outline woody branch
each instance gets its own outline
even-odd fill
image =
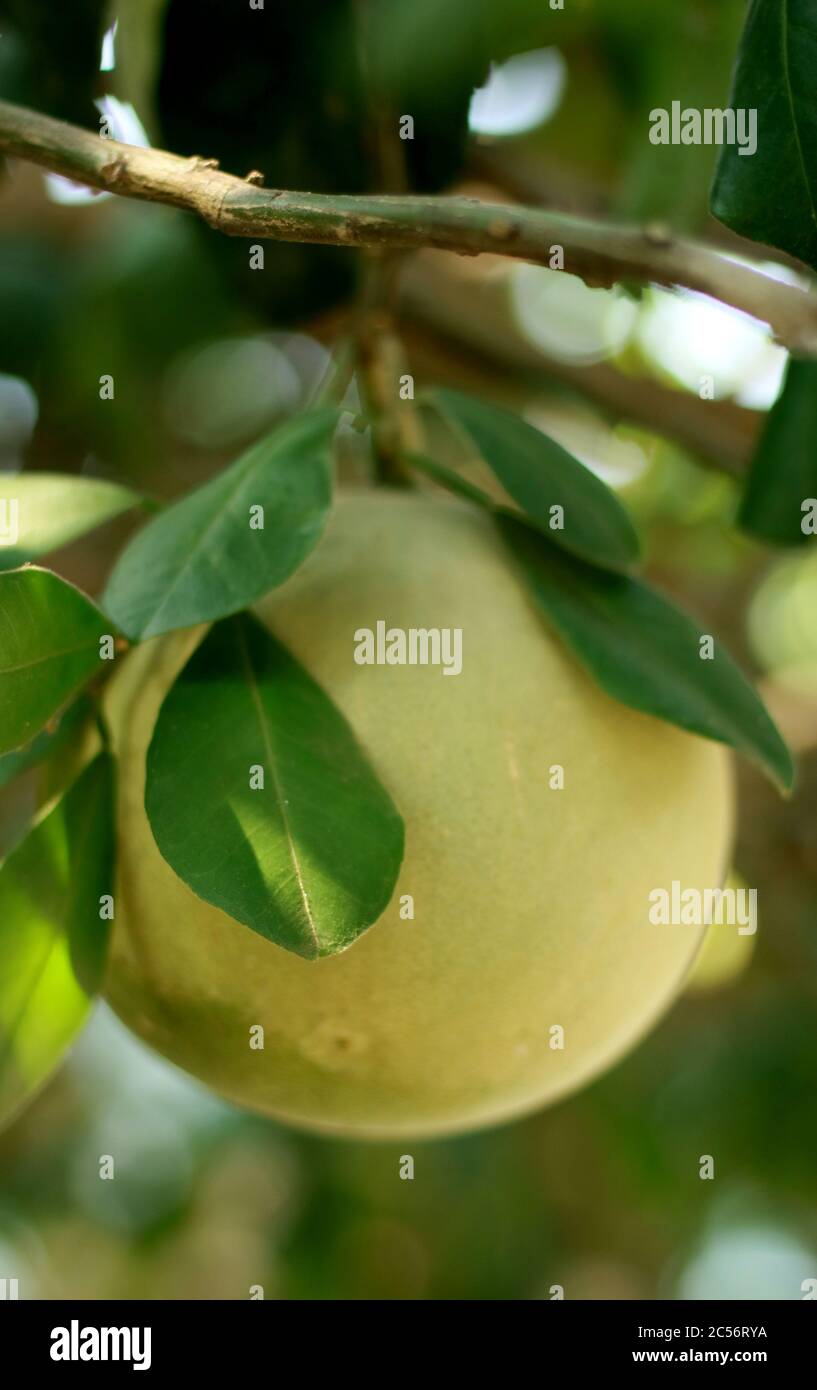
[[[213,228],[231,236],[397,250],[433,247],[464,255],[496,254],[548,265],[557,246],[564,248],[564,269],[595,285],[611,285],[622,280],[682,287],[710,295],[769,324],[777,339],[794,353],[817,356],[817,292],[781,282],[748,265],[738,263],[704,243],[676,237],[663,229],[626,227],[552,211],[443,196],[310,194],[259,187],[256,174],[243,179],[220,171],[214,161],[126,145],[16,105],[0,101],[0,153],[29,161],[89,186],[126,197],[176,206],[198,215]]]

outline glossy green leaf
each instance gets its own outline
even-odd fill
[[[610,574],[584,564],[558,550],[526,525],[502,516],[496,521],[515,558],[535,603],[568,646],[605,691],[624,704],[677,725],[686,730],[729,745],[763,766],[783,790],[790,791],[795,777],[791,753],[750,683],[717,640],[712,659],[702,659],[700,641],[705,634],[695,621],[654,590],[630,577]]]
[[[100,639],[112,634],[109,622],[85,595],[50,571],[32,565],[0,574],[0,754],[25,747],[52,717],[59,712],[101,665]]]
[[[428,398],[471,439],[474,447],[530,521],[558,545],[592,563],[616,570],[630,567],[639,557],[639,539],[627,512],[610,489],[560,445],[516,415],[504,409],[454,391],[438,389]]]
[[[102,896],[112,894],[113,824],[112,760],[103,753],[92,762],[54,808],[47,812],[0,867],[0,1122],[9,1118],[51,1074],[84,1022],[103,975],[109,927]]]
[[[6,786],[18,775],[48,758],[59,754],[77,737],[91,710],[90,700],[81,695],[65,712],[54,730],[44,730],[22,749],[0,756],[0,788]]]
[[[127,488],[102,480],[59,474],[30,473],[0,474],[0,569],[10,569],[42,556],[77,539],[88,532],[139,504],[139,496]]]
[[[770,412],[753,457],[747,478],[738,519],[744,530],[765,541],[782,546],[802,545],[813,539],[813,532],[808,530],[809,517],[817,508],[817,362],[790,359],[782,391]]]
[[[813,92],[817,67],[817,9],[812,0],[751,0],[741,41],[728,106],[757,113],[757,150],[741,154],[740,143],[722,146],[711,193],[711,211],[726,225],[750,239],[780,248],[817,269],[817,103]]]
[[[246,607],[286,579],[313,548],[322,532],[331,502],[331,442],[338,418],[337,410],[324,407],[294,419],[261,440],[210,482],[162,511],[132,539],[115,566],[101,603],[126,635],[136,640],[230,615]]]
[[[242,615],[215,625],[183,670],[161,706],[147,760],[146,809],[159,849],[174,871],[199,895],[271,941],[302,956],[315,959],[344,949],[383,912],[392,894],[403,853],[403,822],[340,712],[309,675],[254,617]]]

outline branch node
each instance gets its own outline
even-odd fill
[[[121,156],[119,156],[111,162],[102,166],[101,173],[103,179],[107,185],[115,187],[118,182],[127,177],[127,160]]]
[[[489,235],[496,240],[506,242],[514,239],[519,236],[519,227],[509,218],[497,218],[489,224]]]
[[[646,242],[653,247],[661,249],[667,249],[673,245],[673,233],[667,224],[660,222],[652,222],[643,227],[643,235]]]

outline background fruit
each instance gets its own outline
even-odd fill
[[[687,988],[694,992],[718,989],[733,984],[748,967],[753,957],[757,942],[757,934],[738,930],[738,925],[718,922],[708,928],[703,945],[687,983]],[[750,887],[741,876],[732,869],[725,880],[724,888],[746,892]]]
[[[449,1132],[498,1121],[568,1093],[610,1064],[646,1030],[677,991],[701,941],[698,928],[649,926],[648,892],[675,879],[699,889],[721,883],[731,836],[730,771],[724,750],[613,703],[589,681],[534,614],[489,521],[454,503],[382,492],[342,498],[319,547],[296,575],[257,611],[342,708],[406,819],[408,849],[395,896],[382,918],[344,955],[308,963],[266,942],[194,896],[159,856],[143,808],[145,754],[161,700],[198,639],[189,632],[151,642],[131,655],[109,690],[108,713],[121,763],[119,887],[108,997],[127,1024],[164,1054],[237,1102],[309,1127],[375,1136]],[[447,678],[435,667],[360,667],[353,662],[354,631],[383,619],[390,626],[463,628],[463,674]],[[264,1051],[249,1048],[249,1029],[261,1023],[266,1031]],[[400,920],[400,896],[413,896],[415,920]],[[550,789],[550,768],[564,767],[564,790]],[[551,1047],[553,1025],[564,1028],[564,1049]]]

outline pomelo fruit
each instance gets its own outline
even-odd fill
[[[406,820],[406,853],[395,894],[382,917],[343,954],[308,962],[268,942],[196,897],[162,860],[144,811],[144,760],[161,701],[202,634],[188,631],[153,640],[129,655],[109,687],[107,713],[120,763],[120,855],[115,928],[106,996],[127,1024],[160,1052],[238,1104],[317,1131],[372,1137],[442,1135],[503,1121],[565,1095],[611,1065],[651,1027],[680,989],[699,948],[704,929],[649,925],[649,893],[676,880],[699,889],[721,885],[730,849],[732,813],[731,772],[725,749],[623,707],[598,689],[536,613],[489,519],[458,502],[381,490],[341,496],[321,543],[298,572],[256,611],[342,709]],[[356,665],[354,633],[382,621],[389,627],[462,629],[462,673],[447,677],[440,666]],[[250,1048],[250,1029],[263,1025],[264,1050]]]

